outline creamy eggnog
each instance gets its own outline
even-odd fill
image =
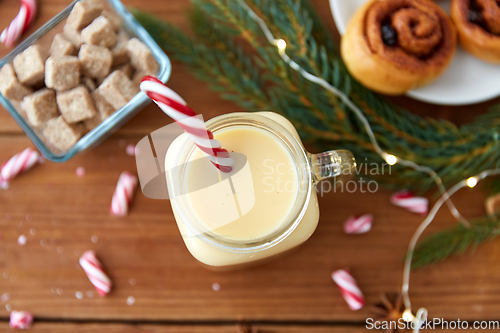
[[[207,127],[229,152],[235,160],[232,172],[224,174],[214,167],[201,151],[197,149],[186,134],[180,135],[171,145],[166,153],[165,166],[168,191],[176,221],[188,249],[195,258],[203,264],[216,269],[237,268],[285,253],[306,241],[315,230],[319,219],[319,211],[315,183],[321,179],[338,175],[340,170],[339,153],[351,168],[354,163],[351,153],[333,151],[315,155],[306,152],[294,127],[286,118],[271,112],[237,113],[220,116],[207,122]]]
[[[232,155],[235,161],[233,172],[223,175],[232,179],[234,191],[222,193],[224,195],[218,195],[209,189],[198,189],[200,183],[204,183],[211,178],[210,184],[217,184],[220,176],[219,172],[204,155],[200,150],[196,150],[191,156],[190,161],[201,159],[198,163],[187,163],[186,176],[188,199],[191,208],[206,227],[222,237],[242,241],[250,241],[264,237],[270,234],[280,227],[294,205],[297,194],[297,174],[290,155],[284,146],[270,134],[258,128],[234,126],[220,131],[214,134],[215,139],[219,140],[229,152],[238,152],[245,155]],[[236,173],[241,173],[242,177],[246,177],[242,184],[238,182]],[[247,171],[244,164],[248,164]],[[222,220],[225,224],[221,225]]]

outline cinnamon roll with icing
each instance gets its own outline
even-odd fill
[[[453,24],[445,12],[434,2],[427,0],[372,0],[359,8],[351,20],[341,42],[341,55],[350,73],[365,86],[375,91],[386,94],[395,95],[403,94],[409,90],[426,85],[436,79],[450,65],[456,50],[457,39],[455,29]]]
[[[496,64],[500,64],[500,0],[452,0],[451,11],[452,18],[457,28],[460,42],[463,47],[471,54],[485,61]]]

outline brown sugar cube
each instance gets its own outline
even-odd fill
[[[117,44],[126,43],[130,40],[130,37],[124,32],[122,31],[118,33],[116,39],[117,37]]]
[[[47,122],[47,126],[44,130],[43,133],[50,143],[60,150],[64,151],[68,150],[75,145],[78,140],[82,137],[83,133],[83,128],[80,124],[72,125],[67,123],[61,115],[60,117],[51,119]]]
[[[136,71],[133,76],[132,81],[134,85],[134,86],[139,87],[142,79],[145,76],[150,74],[148,74],[142,71]]]
[[[135,86],[129,78],[121,71],[117,70],[108,76],[99,87],[98,89],[105,99],[111,105],[117,110],[124,106],[139,92],[139,88]]]
[[[113,58],[113,66],[116,66],[124,64],[128,62],[129,60],[127,45],[129,39],[127,35],[122,32],[117,35],[117,43],[115,47],[111,49],[112,54]]]
[[[96,83],[95,83],[94,79],[87,77],[86,78],[85,76],[81,78],[81,82],[89,91],[90,92],[94,91],[97,87]]]
[[[103,11],[105,10],[109,10],[112,8],[109,2],[109,0],[85,0],[85,2],[87,2],[91,4],[91,6],[96,7],[101,7],[99,8]]]
[[[35,85],[39,83],[43,82],[45,71],[45,62],[46,58],[45,54],[38,45],[32,45],[25,50],[21,53],[16,56],[13,61],[14,68],[18,79],[21,84],[30,85]]]
[[[30,95],[26,96],[20,104],[21,108],[25,111],[29,122],[32,126],[37,127],[43,126],[48,120],[56,117],[59,115],[58,108],[56,100],[56,94],[54,90],[44,88]]]
[[[111,71],[119,70],[123,72],[129,79],[132,79],[134,74],[135,70],[128,62],[127,64],[115,67],[113,67]]]
[[[74,45],[77,50],[79,49],[84,42],[81,36],[81,32],[66,24],[63,28],[63,33],[66,38],[67,39]]]
[[[115,110],[105,99],[99,91],[100,90],[96,90],[91,93],[91,97],[94,103],[96,110],[96,115],[92,118],[84,122],[84,126],[85,126],[87,130],[91,130],[98,125],[104,120],[108,118],[109,116],[115,112]]]
[[[95,80],[96,84],[98,87],[103,83],[106,78],[96,78]],[[113,73],[113,70],[112,71]]]
[[[113,66],[117,66],[122,65],[128,62],[128,52],[126,46],[126,44],[118,44],[117,46],[112,49],[111,50],[113,61]]]
[[[71,56],[63,56],[61,57],[51,57],[47,60],[46,65],[45,83],[48,88],[52,88],[58,91],[64,91],[72,89],[78,86],[80,77],[80,63],[77,57]]]
[[[0,68],[0,93],[6,98],[12,100],[21,100],[27,95],[32,93],[32,90],[30,88],[26,87],[20,83],[17,78],[12,64],[9,63]]]
[[[94,117],[83,122],[83,127],[88,131],[90,131],[99,125],[102,121],[102,120],[99,114],[96,114]]]
[[[58,56],[75,55],[76,53],[76,49],[74,45],[70,41],[66,39],[62,33],[59,33],[55,35],[50,48],[50,55],[53,56]]]
[[[87,26],[96,18],[101,14],[103,8],[98,2],[94,1],[81,1],[76,3],[67,19],[67,25],[71,26],[75,30],[81,30]]]
[[[148,47],[137,38],[133,38],[128,41],[127,46],[129,56],[131,63],[136,69],[147,73],[151,75],[156,73],[158,69],[158,65],[154,57]]]
[[[103,16],[98,16],[90,25],[83,29],[81,35],[84,42],[95,45],[103,46],[108,48],[113,47],[116,43],[116,34],[109,21]]]
[[[121,66],[120,70],[124,72],[129,78],[132,78],[135,71],[135,70],[131,65],[127,63],[126,65]]]
[[[112,55],[110,50],[104,47],[95,45],[83,44],[79,52],[78,57],[80,61],[82,72],[85,75],[94,78],[99,78],[106,77],[110,72],[113,59],[112,60]]]
[[[105,17],[108,20],[112,27],[115,32],[118,32],[122,24],[121,21],[120,17],[115,13],[109,10],[103,10],[101,14],[101,16]]]
[[[101,116],[103,120],[107,118],[112,114],[115,112],[115,108],[112,107],[106,100],[99,90],[96,90],[90,94],[96,108],[97,114],[98,112]]]
[[[87,89],[83,86],[78,86],[78,87],[69,91],[60,93],[57,94],[57,102],[62,115],[67,123],[74,123],[89,119],[95,115],[96,111],[89,93]]]

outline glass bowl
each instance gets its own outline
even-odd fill
[[[133,117],[146,105],[150,103],[150,99],[141,91],[132,98],[125,106],[118,110],[81,138],[73,147],[66,151],[61,151],[49,144],[42,134],[42,130],[31,127],[28,123],[24,115],[19,112],[19,102],[9,100],[0,94],[0,101],[4,107],[12,116],[44,156],[49,160],[56,162],[65,162],[76,154],[99,144]],[[137,37],[150,49],[158,64],[159,69],[155,76],[164,83],[169,79],[171,72],[171,63],[167,56],[146,31],[125,8],[119,0],[101,0],[109,4],[111,9],[119,16],[122,22],[122,27],[130,37]],[[76,0],[35,32],[0,61],[0,68],[6,64],[12,62],[15,56],[36,42],[42,43],[51,40],[56,33],[61,32],[66,19],[77,2],[86,0]]]

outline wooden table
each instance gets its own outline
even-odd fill
[[[367,308],[354,312],[349,310],[329,275],[337,268],[350,267],[369,303],[376,303],[381,293],[399,291],[402,277],[402,259],[409,240],[422,218],[389,205],[390,191],[381,190],[374,194],[329,193],[320,199],[321,219],[316,233],[299,251],[279,261],[249,270],[223,274],[210,272],[198,265],[185,248],[174,221],[169,202],[148,199],[138,191],[128,218],[113,218],[107,212],[119,173],[124,170],[135,171],[135,159],[125,153],[125,145],[136,142],[150,132],[170,122],[155,106],[149,106],[102,145],[63,164],[47,162],[15,180],[9,190],[0,191],[0,295],[7,293],[11,299],[0,303],[0,329],[7,330],[9,314],[5,307],[34,312],[37,322],[32,329],[39,332],[125,332],[142,330],[148,332],[235,332],[239,322],[246,321],[265,332],[356,332],[364,330],[365,318],[373,316]],[[431,317],[467,320],[500,320],[500,268],[500,242],[493,242],[477,249],[473,257],[469,254],[414,272],[411,281],[411,294],[414,307],[426,306]],[[223,100],[204,83],[195,79],[181,63],[173,60],[173,73],[169,84],[208,118],[220,114],[243,110],[234,104]],[[115,285],[113,292],[106,298],[99,298],[77,263],[79,256],[87,249],[95,249],[110,273]],[[492,102],[472,107],[437,107],[398,97],[398,102],[418,113],[462,123],[469,121]],[[5,160],[32,144],[5,110],[0,110],[0,162]],[[153,1],[125,0],[126,5],[141,7],[186,29],[186,13],[190,3],[185,0]],[[375,214],[375,225],[370,233],[357,236],[343,235],[341,222],[349,216],[367,212]],[[462,190],[456,197],[456,203],[467,217],[484,215],[483,194],[477,190]],[[69,0],[40,0],[40,14],[31,32],[69,4]],[[18,0],[5,0],[0,3],[0,26],[5,26],[18,11]],[[443,209],[427,232],[434,232],[455,224],[450,213]],[[327,0],[314,0],[315,5],[327,25],[335,31]],[[74,171],[80,166],[86,169],[86,177],[78,178]],[[28,241],[25,246],[17,245],[19,235],[27,235]],[[127,305],[128,296],[136,298],[134,305]],[[220,285],[219,292],[212,289],[214,282]],[[76,292],[83,292],[83,300],[74,296]],[[8,52],[2,45],[0,57]]]

